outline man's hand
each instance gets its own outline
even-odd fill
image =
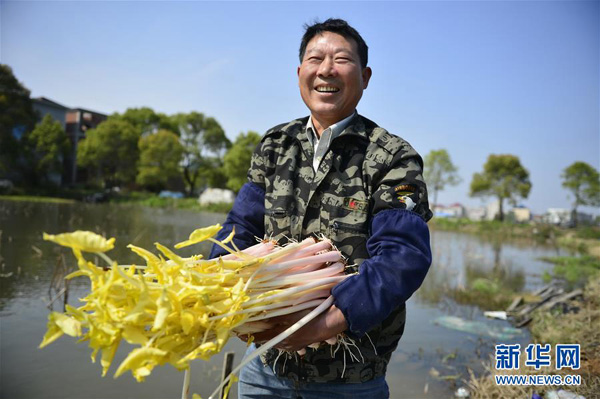
[[[321,342],[333,337],[347,329],[347,323],[343,314],[334,304],[332,306],[296,332],[278,344],[277,348],[289,351],[297,351],[307,347],[310,344]],[[255,343],[264,343],[284,331],[310,312],[310,309],[283,316],[276,317],[265,321],[269,323],[270,327],[262,332],[254,334]]]

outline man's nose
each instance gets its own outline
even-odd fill
[[[325,57],[321,63],[319,67],[318,74],[321,76],[335,76],[336,72],[335,64],[332,58],[328,57]]]

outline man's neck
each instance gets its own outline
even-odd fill
[[[352,113],[338,120],[333,121],[320,118],[312,113],[311,116],[313,126],[315,134],[320,138],[323,131],[329,127],[353,115],[357,111],[353,111]]]

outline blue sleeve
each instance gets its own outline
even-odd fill
[[[225,239],[231,232],[235,225],[235,234],[233,241],[238,248],[243,249],[247,248],[257,243],[256,237],[264,238],[264,217],[265,211],[264,202],[265,190],[258,185],[252,182],[244,183],[236,198],[232,209],[227,216],[222,229],[215,238],[219,240]],[[209,258],[217,257],[229,253],[218,245],[213,245]]]
[[[406,301],[421,285],[426,275],[432,260],[429,232],[427,225],[421,216],[414,212],[402,209],[391,209],[378,212],[372,220],[371,235],[367,242],[367,249],[370,257],[361,264],[358,274],[348,278],[333,288],[332,293],[335,299],[335,304],[343,313],[352,333],[360,337],[372,328],[379,324],[397,307]]]

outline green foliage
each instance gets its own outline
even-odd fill
[[[572,194],[574,198],[573,209],[576,224],[577,207],[581,205],[600,206],[600,175],[595,168],[584,162],[575,162],[563,170],[561,177],[563,180],[562,186],[568,189]]]
[[[150,189],[159,190],[165,187],[169,179],[178,176],[180,173],[179,165],[183,154],[183,146],[180,144],[178,136],[172,132],[165,130],[159,130],[157,133],[146,135],[139,140],[140,160],[138,166],[138,174],[136,178],[137,183]]]
[[[140,108],[128,108],[123,114],[115,113],[108,118],[111,120],[118,120],[127,122],[133,126],[141,137],[142,136],[156,132],[159,130],[167,130],[178,133],[177,126],[170,117],[161,113],[157,113],[149,107],[144,107]]]
[[[23,135],[28,132],[33,128],[36,121],[36,117],[30,97],[30,91],[17,80],[9,66],[4,64],[0,64],[0,176],[6,175],[10,170],[14,172],[18,169],[17,162],[20,156],[24,153],[25,149],[18,136]]]
[[[71,145],[70,141],[61,124],[57,121],[53,119],[51,115],[47,114],[31,133],[26,136],[28,145],[30,147],[35,171],[38,176],[43,180],[50,173],[62,173],[63,169],[63,159],[67,156]]]
[[[88,168],[91,173],[96,175],[106,186],[110,187],[121,184],[126,184],[134,181],[137,173],[137,164],[139,157],[138,141],[140,136],[137,130],[128,122],[121,120],[110,119],[100,124],[97,128],[88,131],[85,138],[78,144],[77,161],[80,166]]]
[[[495,155],[491,154],[484,165],[484,169],[482,173],[475,173],[471,182],[470,191],[470,196],[493,196],[497,198],[500,204],[500,220],[504,220],[503,202],[506,198],[515,205],[518,198],[527,198],[531,189],[531,183],[529,179],[529,172],[522,166],[518,157],[508,154]]]
[[[230,150],[226,153],[224,160],[224,170],[228,178],[226,186],[237,193],[247,181],[247,174],[250,167],[251,158],[254,150],[262,138],[257,132],[250,131],[246,134],[240,134],[237,138]]]
[[[171,119],[177,127],[181,142],[184,148],[182,166],[184,179],[188,188],[188,194],[192,196],[201,179],[215,187],[222,187],[226,181],[222,171],[222,158],[225,151],[232,145],[227,138],[224,131],[217,121],[211,117],[205,117],[202,113],[191,112],[175,114]]]
[[[554,278],[560,278],[566,280],[571,286],[583,286],[589,279],[597,274],[600,270],[600,260],[596,257],[588,255],[576,257],[571,256],[559,257],[545,257],[540,259],[555,264],[552,273],[545,273],[544,280],[549,281]]]
[[[586,226],[584,227],[579,227],[576,232],[576,236],[579,238],[586,239],[593,239],[600,240],[600,229],[599,227],[591,226]]]
[[[437,198],[438,192],[443,190],[448,185],[457,185],[461,180],[457,173],[457,168],[452,162],[448,153],[444,148],[439,150],[431,150],[426,156],[424,162],[424,178],[428,186],[428,189],[433,192],[433,204],[437,204]]]

